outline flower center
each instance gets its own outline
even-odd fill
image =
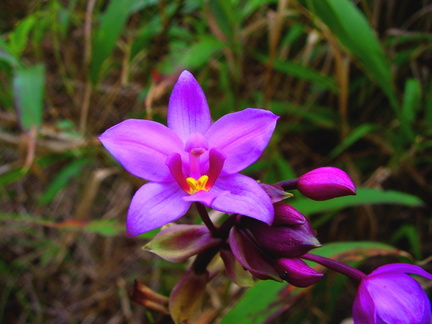
[[[187,193],[194,194],[202,190],[207,191],[211,189],[206,186],[208,182],[209,178],[207,175],[202,175],[198,180],[194,178],[190,177],[186,178],[186,181],[190,188],[190,191]]]
[[[216,149],[214,148],[208,150],[208,144],[204,136],[198,133],[190,135],[185,145],[185,150],[189,155],[189,163],[183,163],[182,159],[179,153],[176,153],[168,157],[166,163],[173,177],[180,187],[187,193],[192,195],[200,191],[209,191],[213,186],[222,170],[225,159],[225,155]],[[204,172],[202,172],[202,167],[206,165],[205,160],[200,162],[200,158],[208,159],[208,169]],[[208,155],[203,154],[208,151]]]

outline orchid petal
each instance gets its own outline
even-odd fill
[[[423,317],[426,307],[430,307],[428,299],[425,293],[418,282],[409,276],[404,274],[388,274],[385,276],[367,278],[364,283],[372,299],[376,302],[377,316],[386,323],[419,323]]]
[[[205,94],[196,80],[189,71],[183,71],[179,77],[177,82],[174,87],[169,101],[167,123],[168,121],[168,127],[176,133],[185,144],[188,139],[189,135],[195,133],[200,133],[204,134],[211,125],[211,117]]]
[[[376,324],[375,317],[376,319],[376,308],[374,303],[369,293],[365,288],[363,281],[359,287],[353,306],[353,310],[352,314],[353,316],[354,324]]]
[[[219,196],[224,195],[230,193],[227,191],[217,192],[213,191],[207,192],[209,191],[201,191],[189,196],[185,196],[182,198],[186,201],[193,202],[198,202],[202,203],[207,206],[211,206],[212,202]]]
[[[212,189],[217,192],[226,191],[230,192],[216,198],[210,206],[214,209],[228,213],[234,213],[244,215],[261,221],[270,225],[273,221],[274,215],[274,209],[270,198],[257,182],[251,178],[240,174],[230,174],[232,175],[220,176],[214,185]]]
[[[144,179],[152,181],[166,181],[172,178],[169,170],[165,163],[168,156],[183,150],[183,144],[178,137],[170,129],[163,125],[149,120],[144,120],[128,119],[106,130],[99,138],[105,148],[113,155],[115,159],[121,163],[126,170],[135,175]]]
[[[214,147],[222,151],[227,157],[225,161],[223,171],[229,174],[234,173],[242,170],[257,160],[268,144],[274,130],[278,117],[271,112],[266,110],[249,108],[242,111],[229,114],[224,116],[215,122],[208,130],[205,135],[208,141],[210,147]]]
[[[420,267],[416,265],[407,264],[401,263],[396,263],[392,264],[389,264],[381,266],[374,271],[368,276],[369,278],[375,276],[379,274],[380,275],[387,273],[391,273],[395,272],[400,273],[408,273],[417,275],[422,276],[430,280],[432,280],[432,274],[431,274]]]
[[[186,193],[179,187],[177,183],[148,183],[143,186],[137,191],[132,199],[127,216],[127,232],[131,237],[160,227],[168,223],[176,220],[183,216],[187,211],[191,203],[181,199]]]

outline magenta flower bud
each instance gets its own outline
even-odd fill
[[[308,266],[305,262],[300,259],[296,258],[282,258],[277,260],[276,265],[279,270],[281,274],[281,279],[285,280],[289,283],[295,286],[300,287],[307,287],[314,284],[322,278],[323,274],[316,271]]]
[[[356,189],[354,184],[348,175],[343,170],[332,167],[322,167],[313,170],[301,176],[297,180],[297,189],[304,195],[310,199],[320,201],[348,195],[356,195]]]
[[[312,249],[321,246],[321,245],[315,236],[315,232],[311,227],[309,222],[307,220],[304,224],[287,226],[269,226],[261,222],[247,218],[244,223],[262,248],[274,255],[287,258],[298,257],[306,253]]]
[[[389,264],[380,267],[367,276],[361,281],[353,307],[353,318],[355,324],[376,324],[380,323],[391,324],[395,323],[404,324],[416,323],[421,324],[431,324],[431,306],[426,294],[418,282],[407,274],[408,273],[417,275],[432,280],[432,275],[419,267],[414,265],[404,264]]]
[[[302,261],[296,259],[314,248],[321,246],[308,220],[299,212],[291,206],[281,203],[274,204],[275,212],[275,222],[270,226],[264,223],[248,217],[240,217],[237,224],[232,229],[229,236],[229,244],[232,254],[239,263],[255,277],[259,279],[286,280],[292,284],[304,287],[315,283],[321,276],[311,269]],[[236,278],[241,271],[235,269],[228,258],[223,258],[230,277]]]
[[[303,224],[307,221],[306,217],[293,207],[290,205],[281,203],[274,204],[275,213],[275,217],[272,226],[279,226],[298,225]]]

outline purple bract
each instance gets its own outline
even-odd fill
[[[256,161],[267,145],[274,130],[278,117],[269,111],[249,108],[242,111],[229,114],[212,123],[206,98],[200,86],[190,72],[183,71],[174,87],[169,103],[168,112],[168,127],[154,121],[130,119],[122,122],[105,131],[99,138],[106,149],[131,173],[149,181],[137,191],[131,202],[127,219],[127,233],[133,236],[146,232],[178,219],[186,213],[192,202],[200,202],[207,206],[220,211],[245,215],[270,224],[273,220],[273,208],[270,198],[256,181],[238,173]]]

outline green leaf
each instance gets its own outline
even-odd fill
[[[92,233],[96,233],[105,236],[113,236],[118,234],[122,232],[124,232],[124,225],[119,223],[118,221],[110,219],[105,219],[101,220],[95,220],[84,226],[84,230],[87,232]]]
[[[134,38],[131,45],[130,55],[130,59],[133,60],[139,52],[148,49],[154,39],[155,35],[156,35],[162,31],[161,16],[157,15],[150,20],[145,22],[141,27]]]
[[[57,175],[39,199],[38,202],[40,204],[45,204],[50,202],[53,200],[60,190],[64,189],[70,182],[73,178],[79,174],[84,166],[90,163],[92,160],[88,158],[82,158],[84,159],[79,159],[72,162],[62,169]]]
[[[345,150],[359,140],[364,137],[364,136],[377,128],[377,126],[372,124],[363,124],[351,131],[351,132],[343,141],[341,144],[336,147],[329,153],[328,157],[329,159],[333,159],[334,158]]]
[[[392,204],[412,207],[415,206],[421,206],[425,204],[421,199],[413,195],[396,191],[384,191],[373,188],[357,188],[357,195],[351,196],[341,197],[325,201],[315,201],[305,198],[297,198],[289,202],[291,205],[300,210],[303,214],[308,215],[321,212],[325,212],[349,207],[367,204]]]
[[[381,46],[369,23],[364,16],[350,0],[319,0],[321,1],[306,0],[307,8],[313,12],[332,32],[353,56],[360,61],[368,74],[384,91],[395,109],[398,107],[396,95],[392,86],[392,76],[389,63]]]
[[[45,67],[41,64],[29,67],[17,67],[14,72],[13,85],[14,98],[16,107],[21,125],[25,131],[29,131],[32,126],[39,127],[42,122],[45,79]]]
[[[300,79],[312,82],[318,85],[335,93],[339,90],[334,79],[319,72],[314,69],[300,64],[295,62],[287,61],[275,60],[273,67],[274,69]],[[259,60],[264,63],[268,61],[268,58],[262,55],[257,55]]]
[[[272,101],[270,104],[271,110],[275,113],[279,115],[290,115],[300,117],[306,121],[310,122],[317,126],[324,128],[336,128],[337,126],[336,122],[337,116],[333,110],[328,107],[324,107],[314,104],[313,107],[301,106],[293,104],[288,102],[284,102]]]
[[[429,107],[432,107],[432,80],[427,87],[426,94],[426,101],[424,106],[425,114],[425,120],[430,129],[432,129],[432,109]]]
[[[372,249],[377,250],[383,250],[391,252],[396,251],[400,251],[388,244],[378,242],[362,241],[358,242],[352,241],[347,241],[343,242],[336,242],[328,243],[319,248],[309,252],[314,254],[329,258],[332,258],[338,254],[349,252],[349,251],[364,250],[363,252],[367,252]]]
[[[405,88],[402,105],[402,113],[404,120],[401,122],[407,122],[410,128],[415,119],[417,111],[418,111],[420,102],[421,92],[421,87],[418,79],[408,79],[405,84]]]
[[[8,171],[0,175],[0,186],[5,186],[18,180],[22,178],[27,174],[28,170],[28,169],[25,168],[20,166],[20,167],[15,168]]]
[[[212,14],[215,17],[219,27],[228,39],[231,44],[234,39],[235,26],[238,22],[238,16],[235,15],[236,11],[233,6],[232,1],[222,0],[209,0],[209,6]]]
[[[280,291],[287,285],[274,281],[268,280],[266,281],[260,281],[254,286],[248,289],[237,304],[226,314],[219,324],[245,323],[252,324],[263,324],[267,318],[280,307],[276,302],[278,301]]]
[[[15,54],[13,54],[10,48],[2,38],[0,38],[0,60],[5,62],[9,64],[11,66],[15,67],[21,64],[18,58]]]
[[[20,21],[20,22],[14,30],[9,35],[9,48],[16,56],[20,56],[27,44],[28,40],[28,36],[30,32],[34,26],[37,21],[36,17],[33,15],[31,15]]]
[[[392,234],[391,238],[391,242],[396,242],[401,239],[404,238],[407,240],[410,246],[412,252],[416,259],[421,259],[422,257],[422,246],[419,234],[419,231],[411,224],[407,224],[398,228],[398,230]]]
[[[135,6],[135,0],[111,0],[104,14],[102,15],[99,28],[96,30],[93,42],[90,71],[92,84],[97,84],[101,72],[102,66],[105,61],[111,54],[127,20],[131,12]]]
[[[200,67],[207,63],[211,56],[224,47],[224,43],[209,35],[205,35],[198,42],[192,45],[180,59],[181,63],[180,66],[189,69],[195,69]]]

